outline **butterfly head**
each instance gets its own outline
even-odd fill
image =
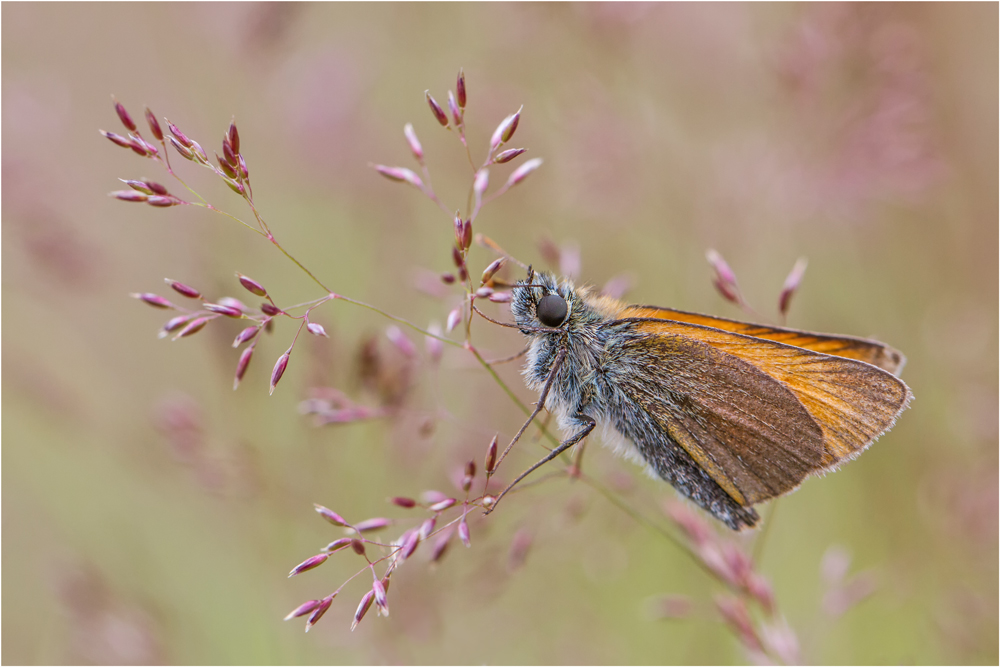
[[[547,273],[535,273],[529,269],[528,278],[518,282],[512,291],[511,310],[517,325],[525,335],[540,335],[570,332],[586,322],[588,309],[581,292],[568,280],[558,281],[554,275]]]

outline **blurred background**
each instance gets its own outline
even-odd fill
[[[213,151],[235,115],[259,207],[282,244],[333,289],[423,325],[443,321],[459,297],[433,278],[451,267],[451,221],[414,189],[379,177],[372,163],[414,167],[401,128],[412,121],[443,201],[463,208],[471,172],[458,140],[435,122],[422,96],[428,88],[443,105],[460,66],[467,73],[469,142],[478,161],[497,122],[524,104],[515,140],[529,155],[493,172],[494,189],[526,157],[544,157],[542,169],[482,212],[475,228],[536,267],[561,246],[563,268],[598,286],[623,275],[632,287],[625,299],[741,318],[713,289],[704,251],[715,247],[730,262],[751,305],[773,319],[782,282],[798,256],[810,261],[788,325],[878,338],[904,351],[915,401],[896,426],[860,459],[763,510],[770,529],[758,561],[808,663],[994,663],[998,661],[997,4],[666,4],[3,4],[3,663],[717,663],[749,660],[712,605],[722,587],[672,544],[640,525],[584,485],[555,480],[512,497],[488,520],[472,520],[472,549],[456,544],[435,568],[424,548],[393,577],[388,620],[370,613],[353,634],[349,625],[366,583],[349,584],[313,632],[280,618],[304,600],[328,594],[358,569],[358,557],[340,552],[319,569],[286,580],[289,569],[343,533],[317,517],[311,503],[327,505],[350,519],[418,517],[385,501],[434,488],[453,495],[455,470],[482,455],[493,433],[509,439],[524,416],[463,350],[450,348],[435,371],[416,336],[417,359],[408,363],[385,336],[386,319],[342,302],[315,311],[332,338],[300,340],[274,396],[267,393],[270,368],[295,335],[289,320],[262,341],[239,391],[231,391],[240,323],[225,320],[174,344],[155,335],[169,315],[127,297],[130,292],[167,292],[164,276],[250,302],[232,273],[250,274],[286,305],[323,294],[268,242],[221,215],[192,207],[161,209],[109,199],[122,178],[150,178],[183,190],[154,164],[101,138],[98,128],[124,133],[108,95],[115,94],[141,126],[144,104]],[[591,446],[584,469],[658,522],[673,491],[601,447]],[[317,387],[334,387],[365,407],[398,401],[393,418],[319,428],[296,408]],[[248,219],[243,203],[208,172],[175,158],[181,176],[216,206]],[[519,351],[519,334],[475,322],[474,339],[489,358]],[[510,470],[532,463],[542,449],[529,441],[516,451]],[[500,374],[528,402],[515,363]],[[474,247],[470,263],[475,276],[493,255]]]

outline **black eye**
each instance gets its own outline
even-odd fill
[[[536,308],[536,314],[540,322],[544,325],[550,327],[557,327],[564,321],[568,312],[567,302],[560,296],[554,294],[550,294],[541,298],[538,302]]]

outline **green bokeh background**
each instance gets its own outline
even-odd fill
[[[155,339],[164,315],[126,297],[130,291],[164,291],[164,275],[196,285],[212,296],[243,296],[232,272],[252,274],[285,304],[319,297],[315,286],[265,241],[222,216],[189,206],[163,210],[107,199],[121,178],[151,177],[181,191],[149,162],[104,140],[96,129],[121,130],[107,95],[114,92],[138,120],[146,103],[212,150],[235,114],[259,205],[282,244],[334,289],[417,322],[443,321],[451,305],[414,290],[420,271],[449,271],[450,222],[418,192],[375,175],[370,163],[412,165],[400,128],[413,121],[443,200],[462,206],[469,170],[457,140],[435,124],[422,98],[427,88],[443,102],[460,66],[468,74],[470,140],[478,156],[499,119],[525,105],[515,142],[546,163],[522,185],[485,209],[476,226],[523,260],[540,264],[539,238],[580,248],[583,280],[599,285],[625,271],[634,281],[628,300],[741,317],[713,291],[703,252],[714,246],[730,261],[750,302],[769,317],[784,277],[799,255],[811,262],[789,320],[793,327],[879,337],[908,354],[904,376],[917,398],[896,427],[859,460],[779,501],[759,566],[802,645],[803,661],[826,663],[996,663],[998,659],[997,4],[850,5],[296,4],[3,4],[3,663],[742,663],[749,658],[713,611],[712,596],[723,590],[674,547],[581,486],[555,481],[519,495],[487,521],[472,522],[473,549],[454,547],[437,569],[425,565],[426,548],[393,578],[391,618],[368,617],[353,634],[348,626],[365,584],[349,586],[312,633],[280,618],[300,602],[333,590],[358,564],[345,553],[292,581],[284,573],[340,533],[316,517],[310,503],[324,503],[352,519],[407,515],[384,500],[430,488],[451,489],[450,472],[482,452],[493,433],[513,434],[522,415],[461,349],[448,352],[437,375],[421,367],[410,407],[447,410],[429,437],[419,433],[419,417],[317,429],[295,409],[312,385],[351,388],[352,357],[364,335],[382,336],[386,320],[341,302],[316,311],[333,340],[301,340],[275,396],[267,397],[268,371],[294,335],[287,321],[262,343],[241,389],[230,391],[237,323],[222,322],[176,344]],[[673,492],[600,447],[590,447],[585,468],[654,518]],[[852,556],[851,570],[877,581],[875,593],[836,619],[824,612],[820,560],[835,544]],[[246,218],[246,210],[224,186],[184,162],[181,174],[214,204]],[[491,356],[519,350],[517,335],[476,324],[477,343]],[[662,620],[649,610],[665,594],[690,595],[694,609],[686,619]],[[525,566],[508,572],[508,546],[518,529],[534,536]],[[162,429],[164,405],[196,423],[185,440]],[[525,465],[541,450],[526,444],[510,467]],[[528,401],[514,366],[501,374]],[[476,248],[474,271],[492,258]]]

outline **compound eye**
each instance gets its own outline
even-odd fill
[[[552,294],[542,297],[538,302],[536,308],[536,314],[540,322],[547,327],[557,327],[565,320],[568,312],[568,307],[566,301],[559,295]]]

